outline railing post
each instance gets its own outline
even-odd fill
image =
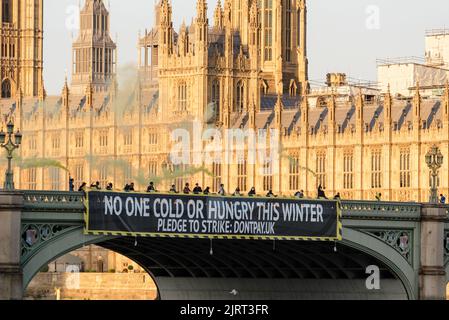
[[[419,280],[419,296],[421,300],[446,300],[446,274],[444,266],[444,228],[447,212],[445,207],[435,204],[423,204],[421,211],[421,262]]]
[[[20,264],[21,250],[21,217],[23,205],[23,194],[16,192],[1,192],[0,195],[0,300],[21,300],[23,297],[23,290],[22,288],[23,276]]]

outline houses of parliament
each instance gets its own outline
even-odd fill
[[[425,96],[418,83],[412,97],[399,97],[389,90],[382,92],[369,86],[349,84],[344,74],[328,74],[326,86],[312,89],[308,75],[307,43],[317,39],[307,39],[307,0],[221,0],[213,10],[213,22],[209,22],[207,0],[196,0],[196,13],[191,25],[182,24],[179,30],[173,28],[173,8],[169,0],[160,0],[155,9],[155,26],[141,34],[138,42],[139,62],[132,88],[119,88],[117,78],[117,47],[110,35],[111,17],[102,0],[86,0],[80,14],[80,30],[72,50],[71,81],[66,80],[59,96],[47,96],[43,80],[43,0],[1,0],[0,16],[1,78],[0,108],[3,126],[11,118],[23,134],[23,144],[16,154],[15,178],[18,188],[37,190],[67,190],[71,173],[76,185],[99,181],[103,188],[111,181],[117,189],[134,180],[137,190],[144,190],[149,181],[156,181],[158,190],[168,190],[173,183],[180,190],[185,182],[207,186],[216,192],[222,183],[230,193],[238,186],[243,193],[254,186],[260,195],[272,189],[275,194],[289,196],[302,189],[310,197],[316,197],[317,186],[322,185],[330,196],[338,192],[346,199],[371,200],[380,192],[384,201],[427,201],[429,196],[429,170],[425,163],[425,155],[432,145],[437,145],[446,157],[439,178],[440,193],[449,194],[449,86],[442,84],[442,95]],[[172,163],[169,156],[175,142],[172,138],[173,129],[189,126],[194,121],[199,121],[203,128],[278,131],[282,157],[274,164],[248,161],[246,150],[232,162],[215,161],[198,165]]]

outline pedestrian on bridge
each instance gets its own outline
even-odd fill
[[[150,182],[149,186],[147,188],[147,193],[156,192],[157,192],[156,190],[153,182]]]
[[[226,196],[226,193],[224,188],[224,184],[221,184],[219,189],[218,194],[221,196]]]
[[[256,191],[255,187],[252,187],[249,193],[248,194],[249,197],[255,197],[256,195]]]
[[[190,194],[191,191],[189,183],[186,183],[184,188],[183,193],[187,195]]]
[[[73,177],[69,174],[69,190],[70,192],[74,192],[75,187],[74,185],[74,181]]]
[[[304,197],[304,191],[302,190],[300,191],[298,191],[295,195],[296,198],[299,199],[303,199]]]
[[[113,191],[113,184],[111,183],[110,182],[106,188],[107,191]]]
[[[382,199],[382,194],[381,193],[377,193],[376,195],[376,199],[379,203]]]
[[[334,196],[334,200],[340,201],[341,200],[341,196],[340,193],[338,193]]]
[[[446,202],[446,198],[442,193],[440,196],[440,204],[445,204]]]
[[[210,187],[206,187],[206,188],[203,192],[204,195],[209,195],[210,193]]]
[[[194,188],[193,191],[194,194],[197,195],[198,195],[203,192],[202,188],[200,187],[198,183],[197,183]]]
[[[126,184],[124,190],[126,192],[133,192],[135,191],[134,187],[134,183],[130,183],[132,184]]]
[[[176,190],[176,186],[173,184],[171,187],[169,192],[172,193],[176,193],[177,195],[178,191]]]
[[[239,187],[237,187],[233,195],[234,196],[240,197],[241,196],[241,192]]]
[[[273,193],[274,192],[270,189],[266,196],[268,198],[273,198],[278,197]]]
[[[320,185],[319,184],[318,191],[318,199],[328,199],[325,194],[323,187]]]
[[[85,192],[86,190],[87,185],[84,181],[79,188],[78,191],[79,192]]]
[[[99,181],[95,182],[97,183],[91,184],[90,189],[92,189],[101,190],[101,186]]]

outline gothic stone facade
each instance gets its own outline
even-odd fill
[[[116,61],[115,45],[109,36],[109,15],[101,0],[87,0],[82,13],[80,36],[74,45],[74,64],[72,86],[65,82],[61,96],[36,95],[28,89],[34,81],[23,83],[11,76],[11,83],[20,83],[19,90],[11,90],[11,98],[0,99],[0,107],[5,119],[12,117],[23,132],[24,139],[15,171],[16,182],[24,189],[64,190],[68,188],[69,171],[75,179],[76,185],[98,181],[104,186],[111,181],[118,188],[133,180],[142,191],[150,180],[155,180],[159,190],[167,190],[173,182],[180,188],[187,182],[210,186],[215,192],[221,182],[229,192],[239,186],[243,192],[255,186],[260,195],[271,189],[277,194],[291,195],[302,188],[308,196],[315,197],[317,186],[321,184],[330,195],[340,192],[343,198],[372,199],[380,191],[384,200],[423,201],[428,200],[429,172],[425,165],[424,157],[431,145],[437,144],[445,156],[445,163],[440,173],[439,184],[442,193],[449,193],[449,91],[437,98],[421,96],[418,85],[414,98],[395,100],[389,92],[374,97],[361,91],[355,94],[340,94],[337,86],[315,106],[309,93],[306,42],[307,13],[305,0],[227,0],[214,10],[214,23],[210,25],[207,16],[207,5],[204,0],[197,0],[196,16],[191,26],[183,24],[178,33],[173,30],[172,8],[168,0],[162,0],[156,7],[156,26],[145,33],[139,41],[139,59],[138,82],[131,88],[118,88],[116,81]],[[282,155],[275,168],[259,163],[253,164],[244,156],[232,163],[217,163],[199,165],[207,170],[195,170],[193,165],[176,166],[170,163],[169,155],[176,143],[170,138],[173,130],[194,120],[199,120],[203,128],[254,130],[264,129],[280,132]],[[6,69],[21,73],[15,60],[2,60],[2,65],[9,64]],[[186,170],[186,176],[175,176],[179,168]],[[1,31],[3,42],[6,27],[4,23]],[[40,53],[37,49],[35,60],[40,61]],[[36,34],[42,31],[40,26],[35,26]],[[18,1],[0,1],[17,5]]]

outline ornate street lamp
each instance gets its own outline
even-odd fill
[[[5,149],[7,152],[8,166],[5,177],[4,190],[9,191],[14,190],[14,181],[13,172],[11,164],[13,157],[13,152],[21,146],[22,140],[22,135],[18,130],[15,136],[13,133],[14,131],[14,125],[10,119],[7,125],[7,130],[6,134],[3,130],[0,133],[0,146]],[[15,139],[13,143],[13,134]]]
[[[427,166],[428,166],[431,171],[431,188],[430,203],[435,204],[439,203],[438,198],[437,182],[438,176],[438,171],[441,167],[443,163],[443,159],[444,159],[443,155],[437,146],[434,145],[425,156]]]

